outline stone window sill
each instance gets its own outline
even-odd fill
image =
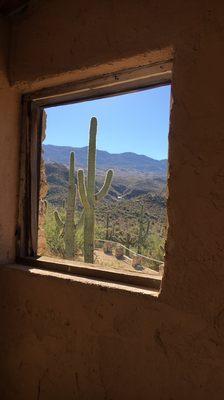
[[[108,289],[122,291],[126,291],[138,294],[149,295],[154,297],[158,297],[161,283],[162,277],[156,275],[151,277],[149,276],[145,277],[139,276],[141,273],[132,274],[130,273],[112,272],[105,269],[100,270],[85,264],[68,261],[53,259],[46,257],[41,257],[38,259],[27,258],[25,259],[21,259],[19,263],[5,266],[7,268],[19,270],[31,274],[70,281],[85,285],[95,285],[103,289]]]

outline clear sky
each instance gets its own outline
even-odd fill
[[[158,88],[107,98],[70,105],[55,107],[47,109],[47,127],[45,144],[51,144],[63,146],[83,147],[88,145],[88,135],[90,118],[95,115],[98,120],[97,149],[105,150],[111,153],[132,152],[149,156],[155,159],[162,159],[167,158],[168,150],[168,136],[170,104],[170,86],[164,86]]]

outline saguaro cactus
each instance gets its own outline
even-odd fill
[[[131,236],[130,233],[127,233],[125,242],[125,246],[126,248],[125,253],[127,257],[130,257],[130,251],[129,251],[131,244],[132,246],[135,242]]]
[[[128,257],[130,257],[130,247],[135,245],[137,240],[136,237],[131,236],[131,235],[128,231],[125,236],[119,236],[117,239],[119,242],[125,246],[125,255]]]
[[[115,238],[115,232],[116,226],[116,222],[112,221],[112,225],[110,228],[109,224],[110,226],[110,215],[108,212],[106,215],[106,232],[105,239],[108,240],[114,240]]]
[[[148,221],[146,229],[144,226],[143,217],[144,212],[144,208],[142,204],[139,219],[139,230],[137,242],[137,250],[138,254],[141,253],[141,250],[144,244],[145,240],[147,237],[149,233],[150,221]]]
[[[56,222],[59,228],[63,229],[64,237],[65,250],[64,255],[66,259],[74,259],[75,251],[75,236],[76,226],[74,220],[75,209],[76,199],[76,193],[77,191],[75,181],[75,167],[74,152],[71,152],[70,157],[69,181],[68,195],[66,205],[66,213],[65,222],[62,221],[57,211],[56,210],[54,214]]]
[[[109,213],[107,213],[106,216],[106,235],[105,239],[108,240],[109,238]]]
[[[95,219],[95,209],[96,203],[106,196],[109,190],[111,183],[113,175],[113,171],[108,169],[105,180],[103,185],[100,191],[95,194],[95,186],[96,164],[96,145],[97,123],[97,119],[93,116],[90,123],[89,141],[88,156],[88,161],[87,182],[85,182],[83,169],[78,171],[78,187],[81,201],[84,208],[84,261],[90,263],[94,263],[94,241]]]

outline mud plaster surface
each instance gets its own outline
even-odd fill
[[[223,265],[224,231],[223,219],[224,187],[223,155],[224,151],[223,76],[224,11],[222,2],[190,1],[186,2],[144,1],[103,2],[69,1],[65,5],[56,0],[53,7],[51,1],[39,2],[24,15],[13,20],[10,53],[8,53],[8,26],[1,22],[0,49],[0,122],[1,133],[0,182],[0,259],[2,263],[13,262],[14,256],[18,175],[19,137],[19,104],[21,92],[75,78],[111,70],[119,65],[129,66],[128,56],[134,62],[158,60],[164,47],[173,47],[174,59],[172,92],[173,100],[169,138],[169,192],[168,207],[169,229],[167,242],[165,275],[159,299],[145,294],[114,290],[85,282],[78,282],[1,267],[0,272],[1,314],[0,355],[1,380],[0,391],[2,399],[107,399],[144,399],[150,397],[156,400],[223,399],[224,375],[224,280]],[[8,77],[14,86],[9,86]]]

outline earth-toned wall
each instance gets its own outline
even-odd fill
[[[222,326],[210,324],[192,313],[181,312],[151,296],[129,291],[118,287],[98,284],[82,278],[76,278],[53,273],[46,275],[33,271],[29,272],[2,267],[0,273],[1,309],[1,338],[0,347],[1,376],[0,387],[1,399],[31,400],[42,399],[47,400],[78,399],[87,400],[104,399],[123,400],[143,400],[149,398],[157,400],[223,399],[224,374],[223,367],[224,351]]]
[[[224,5],[219,1],[111,1],[47,1],[35,2],[27,13],[12,20],[10,55],[6,51],[7,43],[1,43],[0,68],[1,83],[0,98],[1,154],[0,163],[1,178],[0,221],[0,259],[3,264],[14,260],[14,238],[17,197],[19,141],[18,121],[19,93],[103,72],[112,71],[116,67],[159,60],[160,56],[169,58],[172,48],[174,61],[173,68],[171,124],[169,138],[169,192],[168,207],[169,229],[167,242],[165,274],[159,298],[95,284],[85,279],[68,279],[52,274],[46,275],[1,267],[0,271],[2,299],[0,303],[1,321],[1,399],[144,399],[149,397],[156,400],[203,399],[222,399],[224,388],[224,276],[223,268],[224,230],[223,218],[224,202],[224,146],[223,79],[224,61]],[[4,25],[1,29],[9,37],[8,27]],[[12,87],[8,87],[7,74]]]
[[[18,91],[9,86],[7,73],[8,53],[9,40],[10,32],[7,24],[0,20],[0,147],[1,151],[0,162],[0,263],[7,263],[14,260],[15,256],[15,241],[16,219],[17,205],[18,183],[19,155],[19,96]]]

